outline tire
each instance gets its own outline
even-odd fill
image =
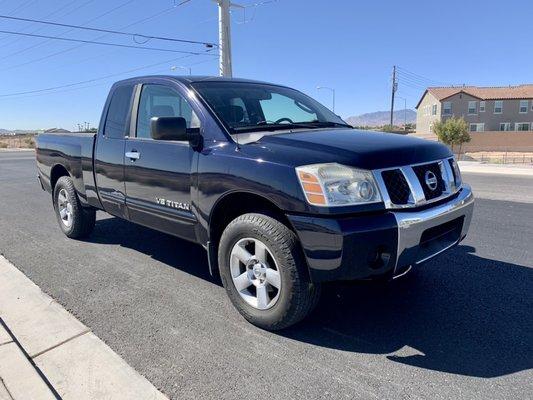
[[[60,228],[67,237],[75,239],[83,238],[89,236],[92,232],[95,226],[96,212],[94,209],[86,208],[82,207],[72,181],[70,177],[64,176],[59,178],[54,188],[53,197],[54,208]]]
[[[222,283],[232,303],[246,320],[261,328],[274,331],[286,328],[302,320],[311,312],[318,302],[320,295],[320,286],[310,281],[307,267],[296,236],[289,228],[274,218],[261,214],[250,213],[239,216],[226,227],[220,239],[218,257]]]

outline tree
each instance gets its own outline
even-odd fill
[[[453,152],[454,145],[460,145],[459,154],[461,153],[462,143],[470,142],[471,138],[468,129],[468,123],[462,118],[458,118],[452,117],[443,122],[443,121],[434,122],[433,129],[440,141],[451,146],[452,152]]]

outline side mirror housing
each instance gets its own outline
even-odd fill
[[[190,139],[187,131],[186,120],[181,117],[151,117],[150,126],[151,137],[155,140],[163,140],[186,141]]]

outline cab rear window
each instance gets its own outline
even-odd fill
[[[134,87],[131,85],[127,86],[118,86],[113,93],[109,108],[107,114],[104,131],[104,136],[111,138],[124,138],[127,134],[126,130],[128,126],[128,119]]]

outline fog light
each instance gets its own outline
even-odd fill
[[[380,246],[376,251],[373,259],[369,264],[369,266],[373,269],[379,269],[389,265],[389,263],[391,258],[391,254],[385,251],[387,249],[383,246]]]

